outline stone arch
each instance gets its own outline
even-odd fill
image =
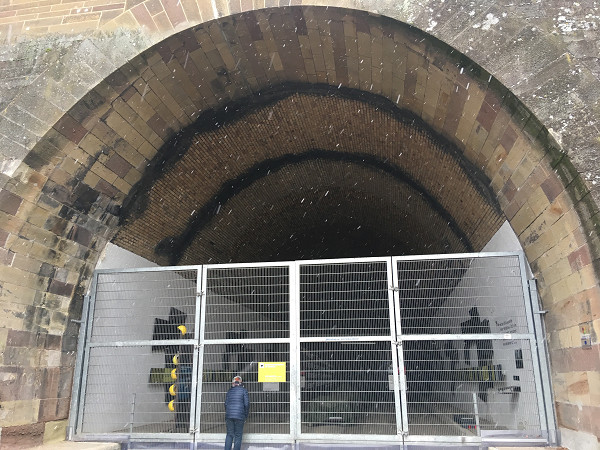
[[[174,211],[155,199],[172,192],[173,183],[180,183],[187,195],[205,193],[205,198],[190,198],[189,209],[202,208],[227,180],[237,180],[258,163],[289,155],[304,155],[294,172],[291,164],[286,165],[295,181],[308,173],[331,173],[307,157],[310,150],[339,155],[358,152],[354,141],[359,140],[378,161],[405,174],[433,200],[430,204],[440,204],[477,251],[507,217],[519,237],[537,277],[547,316],[558,413],[562,426],[597,435],[592,418],[598,408],[590,396],[597,371],[596,360],[578,359],[579,324],[597,318],[598,268],[597,207],[571,163],[536,117],[489,73],[448,46],[418,30],[389,19],[347,9],[291,7],[252,11],[193,26],[169,37],[129,61],[88,92],[60,118],[27,155],[0,193],[3,255],[6,344],[21,377],[42,372],[49,393],[13,393],[8,405],[9,415],[25,404],[27,416],[15,425],[40,424],[65,417],[68,400],[68,383],[76,325],[67,319],[77,318],[86,286],[103,246],[110,240],[163,264],[171,260],[154,251],[173,236],[163,232],[166,225],[184,230],[189,222],[171,221]],[[200,190],[177,169],[196,154],[195,167],[224,164],[214,153],[215,144],[223,151],[237,151],[244,162],[220,180],[212,180]],[[412,132],[419,138],[404,149],[414,152],[405,166],[400,160],[391,162],[390,144],[376,141],[383,129],[403,143]],[[249,141],[226,139],[269,122],[271,113],[281,121],[281,136],[270,138],[248,132]],[[567,388],[574,372],[586,373],[587,398],[574,400]],[[17,348],[30,346],[51,363],[34,366],[20,363]],[[319,137],[317,142],[282,149],[280,138],[291,140],[300,130]],[[242,209],[245,196],[250,199],[283,183],[275,179],[272,186],[253,185],[255,193],[238,197]],[[468,198],[470,208],[450,210],[458,192]],[[142,186],[146,202],[130,202],[135,186]],[[456,191],[436,189],[436,182],[455,180]],[[353,128],[353,140],[339,135],[349,122]],[[356,164],[362,179],[368,179],[368,164]],[[300,197],[289,194],[281,205],[293,204]],[[336,139],[332,140],[322,126],[332,125]],[[375,199],[365,183],[363,191],[368,202]],[[241,151],[250,146],[263,150],[252,154]],[[320,92],[309,86],[320,84],[328,87]],[[269,92],[287,93],[263,100]],[[348,89],[346,96],[336,92],[341,86]],[[251,235],[256,229],[248,228],[241,236]],[[230,111],[246,108],[238,117]],[[483,179],[487,184],[483,190],[477,188]],[[435,169],[418,171],[428,164]]]

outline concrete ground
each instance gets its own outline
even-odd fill
[[[46,443],[40,446],[34,447],[32,449],[49,450],[120,450],[122,446],[118,443],[96,442],[84,442],[62,441],[56,441],[54,442]]]

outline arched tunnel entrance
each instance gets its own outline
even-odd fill
[[[93,272],[108,242],[162,266],[173,266],[462,253],[480,252],[506,220],[515,232],[537,280],[546,316],[560,424],[579,430],[567,417],[575,416],[587,433],[594,433],[591,419],[596,409],[590,396],[582,408],[572,402],[564,382],[576,370],[596,375],[595,359],[580,357],[580,322],[593,334],[594,307],[587,307],[597,292],[597,207],[567,156],[526,106],[479,65],[423,32],[391,19],[348,9],[288,7],[252,11],[210,21],[176,33],[127,62],[80,99],[39,141],[0,193],[4,229],[0,236],[7,250],[6,308],[19,338],[6,339],[20,348],[25,341],[61,353],[60,368],[44,368],[50,391],[29,409],[27,420],[36,424],[65,418],[79,321]],[[21,401],[13,398],[11,414],[18,410]],[[576,302],[578,314],[566,314]],[[38,341],[39,334],[55,336]]]
[[[222,412],[217,408],[221,384],[241,370],[258,409],[246,432],[250,441],[264,444],[272,432],[284,447],[289,441],[305,443],[339,434],[368,441],[425,443],[429,438],[456,444],[553,442],[552,408],[545,403],[528,285],[523,283],[525,263],[517,257],[505,267],[502,257],[479,258],[473,251],[482,249],[506,220],[486,173],[472,163],[457,146],[409,110],[402,110],[387,98],[360,90],[320,84],[280,84],[204,113],[164,143],[119,211],[120,228],[111,242],[162,265],[203,268],[168,280],[167,285],[193,280],[188,304],[161,294],[155,298],[143,281],[127,282],[135,273],[99,273],[98,296],[109,305],[95,304],[82,392],[93,400],[79,405],[77,431],[87,434],[123,432],[134,438],[193,439],[196,443],[222,439]],[[168,385],[193,393],[188,401],[178,401],[176,393],[164,398],[173,402],[173,415],[164,408],[145,410],[137,384],[130,382],[132,416],[127,429],[113,429],[113,421],[102,422],[109,410],[113,419],[122,408],[105,395],[94,404],[106,375],[99,367],[119,373],[119,378],[145,379],[147,371],[175,370],[173,383],[150,382],[150,390]],[[287,375],[274,395],[259,381],[261,364],[284,363]],[[137,305],[151,305],[152,317],[139,317],[133,336],[121,335],[118,316],[129,317]],[[174,357],[183,358],[197,384],[182,389]],[[162,332],[174,321],[190,329],[184,345]],[[113,355],[111,342],[127,347],[137,369],[128,370],[117,350]],[[387,260],[391,255],[439,255],[425,261]],[[127,162],[114,156],[105,163],[116,172],[127,173]],[[157,348],[166,362],[140,372]],[[148,299],[117,295],[118,290],[144,292]],[[101,325],[110,317],[117,322],[107,325],[107,338]],[[144,419],[144,414],[160,416],[166,413],[166,419]],[[100,325],[100,344],[92,338]],[[378,258],[362,267],[364,257]],[[439,410],[425,407],[437,402]],[[402,342],[400,350],[389,343]],[[346,387],[342,394],[333,385]]]

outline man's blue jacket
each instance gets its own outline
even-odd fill
[[[227,393],[225,401],[226,418],[231,419],[237,419],[246,420],[250,407],[249,397],[247,389],[241,385],[231,387]]]

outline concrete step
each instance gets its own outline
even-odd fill
[[[105,442],[84,442],[62,441],[56,441],[54,442],[46,443],[40,446],[32,447],[33,449],[46,450],[121,450],[121,444],[117,443]]]

